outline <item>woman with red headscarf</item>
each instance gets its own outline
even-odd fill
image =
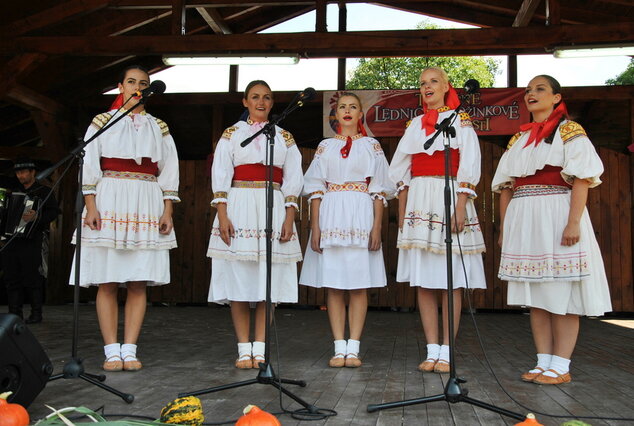
[[[585,205],[589,188],[599,185],[604,166],[584,130],[578,123],[568,120],[566,108],[562,100],[560,84],[551,76],[541,75],[532,79],[527,86],[524,99],[533,119],[531,123],[521,126],[521,132],[514,135],[500,161],[492,183],[492,190],[500,193],[501,242],[502,252],[498,277],[508,281],[507,304],[529,307],[533,337],[537,352],[537,366],[521,375],[522,380],[542,384],[558,384],[570,382],[569,363],[578,336],[580,315],[597,316],[611,310],[609,290],[601,255]]]
[[[461,311],[463,288],[486,288],[483,264],[481,255],[485,250],[483,237],[473,201],[476,196],[475,188],[480,178],[480,154],[479,143],[468,114],[460,112],[455,122],[456,136],[450,139],[451,165],[450,173],[453,181],[452,217],[449,222],[444,216],[444,179],[445,169],[443,135],[439,136],[426,150],[423,144],[435,134],[435,125],[451,115],[459,104],[457,94],[449,82],[446,72],[436,66],[423,70],[420,77],[420,90],[424,114],[413,119],[399,143],[390,166],[390,177],[397,185],[399,204],[399,234],[397,242],[399,254],[396,280],[417,287],[417,299],[427,345],[427,357],[418,367],[420,371],[442,373],[449,372],[449,346],[446,253],[445,239],[448,226],[454,235],[452,244],[453,282],[454,333],[457,334]],[[442,294],[443,340],[439,340],[437,291]]]
[[[368,137],[362,124],[363,111],[360,99],[354,93],[344,92],[338,98],[335,112],[338,123],[338,131],[336,137],[325,139],[319,144],[313,160],[305,175],[303,195],[309,196],[311,217],[311,233],[300,278],[300,284],[318,288],[327,287],[327,302],[329,319],[334,339],[334,355],[329,362],[330,367],[361,367],[360,350],[360,340],[367,310],[367,289],[386,286],[386,277],[381,245],[382,214],[388,198],[393,196],[394,189],[388,177],[388,164],[379,142],[372,138]],[[349,292],[349,340],[344,340],[346,317],[345,292]]]

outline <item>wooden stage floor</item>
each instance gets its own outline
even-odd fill
[[[333,369],[326,366],[333,347],[325,311],[281,308],[276,312],[278,345],[273,348],[273,366],[282,377],[306,380],[307,387],[287,386],[290,391],[317,407],[337,410],[336,416],[320,421],[299,421],[286,414],[278,416],[284,425],[512,425],[517,421],[465,403],[434,402],[368,413],[366,407],[370,404],[441,394],[448,375],[417,372],[416,367],[426,353],[418,312],[369,311],[361,347],[362,367],[358,369]],[[58,408],[81,405],[94,409],[104,406],[105,414],[124,413],[158,417],[162,406],[184,392],[255,378],[256,370],[238,370],[233,367],[236,352],[229,308],[223,307],[151,306],[148,311],[139,344],[139,356],[145,368],[138,372],[109,373],[105,384],[136,396],[130,406],[117,397],[83,380],[63,379],[49,383],[29,408],[32,418],[39,419],[49,412],[45,404]],[[508,313],[477,313],[475,317],[490,360],[501,384],[520,403],[542,412],[583,416],[634,417],[634,319],[611,320],[583,319],[580,336],[572,365],[573,383],[560,386],[543,386],[519,381],[519,374],[533,365],[534,352],[527,315]],[[466,379],[470,397],[516,412],[528,412],[507,397],[487,368],[470,314],[463,314],[456,349],[458,376]],[[247,404],[255,404],[268,411],[277,413],[281,411],[278,392],[273,386],[256,384],[201,396],[207,422],[218,422],[236,419]],[[46,306],[44,314],[45,322],[30,328],[52,360],[57,374],[71,355],[72,306]],[[101,337],[98,330],[94,305],[81,305],[78,355],[84,359],[87,372],[99,373],[103,357]],[[566,420],[539,415],[538,420],[545,425],[559,425]],[[634,422],[585,420],[592,425],[622,425]],[[300,406],[285,396],[282,405],[291,411]],[[279,365],[275,359],[279,350]]]

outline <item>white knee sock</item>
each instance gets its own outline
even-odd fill
[[[427,357],[426,359],[438,360],[440,352],[440,345],[436,344],[427,344]]]
[[[551,354],[544,354],[538,353],[537,356],[537,362],[536,367],[539,367],[545,371],[546,370],[550,368],[552,356]],[[529,373],[537,373],[541,371],[536,368],[529,370]]]
[[[248,343],[238,343],[238,358],[240,359],[244,357],[245,359],[247,356],[251,357],[252,353],[252,346],[251,342],[246,342]]]
[[[334,349],[335,357],[339,358],[343,358],[345,356],[346,352],[347,343],[346,340],[334,340]]]
[[[441,347],[440,345],[440,350],[438,358],[439,360],[443,360],[447,362],[448,363],[450,362],[449,357],[449,346],[447,345],[442,345]]]
[[[569,372],[570,359],[567,359],[553,355],[550,364],[549,369],[551,369],[562,375]],[[542,374],[551,377],[556,377],[556,375],[549,371]]]
[[[118,357],[121,358],[121,345],[118,343],[115,343],[107,345],[104,346],[104,350],[105,356],[107,360],[110,359],[111,361],[115,361],[114,357]]]
[[[136,360],[137,345],[135,344],[125,344],[121,345],[121,356],[124,361],[131,361]]]
[[[254,341],[252,345],[252,353],[253,357],[264,358],[265,352],[265,342]]]
[[[348,339],[347,343],[346,352],[346,356],[351,355],[358,357],[359,353],[360,345],[360,341],[358,340]]]

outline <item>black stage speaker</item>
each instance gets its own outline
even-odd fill
[[[11,314],[0,314],[0,393],[8,391],[14,392],[8,400],[26,407],[32,402],[45,386],[53,370],[52,364],[40,344],[18,316]]]

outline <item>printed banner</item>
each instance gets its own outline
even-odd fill
[[[517,133],[521,124],[529,122],[529,114],[523,100],[524,88],[491,88],[481,89],[479,93],[471,94],[464,94],[464,90],[457,89],[458,94],[471,118],[475,129],[478,135],[511,135]],[[369,135],[376,137],[402,137],[407,122],[416,116],[422,114],[421,95],[419,90],[358,90],[353,92],[360,97],[364,112],[364,125]],[[323,96],[323,137],[330,137],[334,135],[337,122],[335,116],[335,105],[341,91],[324,91]]]

